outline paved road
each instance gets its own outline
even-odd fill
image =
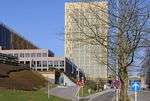
[[[115,93],[111,91],[112,92],[108,92],[104,94],[98,96],[90,100],[91,101],[112,101],[113,97]]]
[[[76,98],[75,96],[78,89],[78,87],[77,86],[65,87],[61,86],[63,87],[57,87],[50,90],[50,94],[53,95],[61,97],[67,99],[72,100]]]
[[[115,97],[115,93],[113,92],[108,92],[106,93],[101,95],[94,98],[95,99],[89,100],[92,101],[112,101],[113,97],[114,95]],[[141,91],[143,92],[139,92],[138,95],[138,101],[150,101],[150,91]],[[132,101],[134,101],[134,95],[132,95]]]
[[[139,92],[138,95],[138,101],[150,101],[150,91],[141,91],[143,92]],[[132,94],[133,101],[134,101],[134,96]]]

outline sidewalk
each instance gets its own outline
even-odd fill
[[[149,94],[150,96],[150,91],[146,90],[141,90],[143,91],[138,92],[137,99],[138,97],[138,101],[150,101]],[[134,92],[132,92],[131,96],[130,94],[131,100],[132,101],[134,101],[134,95],[135,97]]]
[[[89,101],[93,101],[91,100],[96,97],[104,94],[112,91],[113,92],[115,90],[111,89],[107,89],[109,90],[105,90],[101,92],[96,93],[87,97],[91,98],[89,100]]]
[[[96,97],[104,94],[115,90],[111,89],[107,89],[109,90],[104,90],[104,91],[93,94],[85,97],[79,97],[79,100],[77,95],[76,97],[77,98],[72,101],[76,101],[80,100],[85,101],[92,101],[92,99]]]
[[[134,101],[134,98],[131,96],[135,94],[134,93],[133,91],[128,91],[128,96],[129,96],[131,101]],[[112,101],[116,101],[116,95],[115,95],[112,100]]]
[[[75,95],[77,91],[77,86],[68,86],[62,87],[64,86],[60,86],[56,87],[50,90],[50,95],[58,96],[58,97],[70,100],[72,100],[76,99],[76,96]]]

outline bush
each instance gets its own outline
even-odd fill
[[[97,90],[100,91],[98,90],[103,90],[104,83],[102,79],[97,79],[96,81],[88,80],[87,79],[86,85],[90,88],[95,91]]]
[[[97,89],[96,86],[96,82],[89,80],[86,82],[86,86],[87,86],[93,90],[95,91]]]

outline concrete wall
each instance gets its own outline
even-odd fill
[[[62,76],[63,74],[64,81],[64,85],[69,86],[75,86],[76,84],[72,81],[63,73]]]
[[[54,84],[55,82],[55,71],[51,71],[47,72],[38,72],[43,76],[49,81]]]

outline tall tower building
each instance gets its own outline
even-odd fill
[[[104,14],[101,9],[107,11],[107,3],[105,2],[67,2],[65,5],[65,57],[69,58],[72,62],[73,62],[84,72],[86,77],[90,79],[103,78],[107,79],[107,49],[105,48],[101,45],[93,45],[90,43],[92,40],[90,39],[86,42],[85,43],[80,40],[80,39],[85,38],[84,33],[87,35],[93,34],[90,28],[91,28],[92,25],[96,25],[98,27],[96,30],[92,30],[97,34],[102,34],[103,32],[103,35],[97,35],[100,36],[107,36],[108,30],[108,29],[104,23],[98,18],[97,19],[97,15],[105,19],[106,21],[108,18],[108,17],[106,13]],[[107,44],[107,42],[104,42],[104,44]],[[99,58],[99,57],[103,57],[104,58]],[[89,41],[90,44],[88,44]]]

